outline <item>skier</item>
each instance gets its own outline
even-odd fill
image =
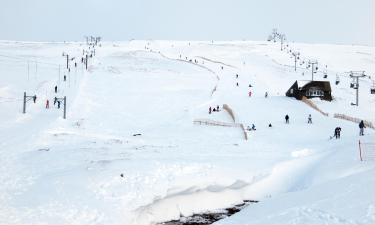
[[[35,94],[33,97],[33,102],[36,103],[37,96]]]
[[[252,123],[252,128],[251,129],[255,131],[256,129],[255,125],[253,124]]]
[[[271,128],[272,126],[271,122],[268,126],[269,127]]]
[[[57,101],[58,107],[59,110],[60,108],[60,101]]]
[[[250,98],[252,94],[252,93],[250,90],[248,94],[249,96]]]
[[[238,88],[239,85],[237,81],[236,85]]]
[[[46,109],[49,109],[49,100],[47,98],[46,103]]]
[[[55,93],[57,93],[57,84],[54,88]]]
[[[265,98],[269,97],[268,96],[268,92],[265,92]]]
[[[217,105],[216,110],[218,113],[219,111],[219,105]]]
[[[289,118],[288,113],[285,117],[286,123],[287,124],[289,124]]]
[[[312,118],[311,114],[309,114],[308,119],[308,123],[312,124]]]
[[[246,130],[248,131],[251,131],[250,125],[249,127],[248,125]]]
[[[216,112],[216,108],[214,107],[212,111],[215,112]]]
[[[236,74],[236,78],[240,77],[238,76],[240,75]]]
[[[54,100],[54,105],[55,105],[57,101],[57,97],[55,97]]]
[[[340,135],[341,131],[341,128],[340,127],[336,127],[335,130],[335,134],[334,135],[336,139],[339,139],[341,134]]]
[[[364,128],[366,128],[364,124],[364,122],[362,119],[361,122],[359,124],[360,132],[360,136],[364,136]]]
[[[209,114],[211,114],[212,110],[211,105],[209,108]]]
[[[65,74],[63,78],[64,80],[65,82],[66,80],[66,76]]]

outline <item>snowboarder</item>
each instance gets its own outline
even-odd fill
[[[209,108],[209,114],[211,114],[212,110],[211,105]]]
[[[285,117],[286,124],[289,124],[289,118],[288,113]]]
[[[49,100],[47,98],[46,103],[46,109],[49,109]]]
[[[265,98],[269,97],[268,96],[268,92],[265,92]]]
[[[54,89],[55,93],[57,93],[57,86],[55,86]]]
[[[359,124],[360,132],[360,136],[364,136],[364,128],[366,128],[363,120],[361,120],[361,122]]]
[[[311,124],[312,124],[312,118],[311,114],[309,114],[308,119],[308,123]]]

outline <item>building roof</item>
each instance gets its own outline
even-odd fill
[[[304,87],[305,85],[311,82],[311,80],[299,80],[295,81],[297,82],[297,87],[300,88]]]
[[[308,80],[298,80],[296,81],[298,89],[302,89],[304,87],[308,84],[313,83],[311,82],[318,83],[324,83],[324,87],[328,89],[330,89],[329,81],[325,81],[315,80],[314,81]]]

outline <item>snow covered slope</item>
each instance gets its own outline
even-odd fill
[[[294,72],[294,60],[276,43],[243,41],[229,42],[137,41],[111,43],[106,41],[98,48],[86,71],[80,62],[68,73],[62,51],[79,60],[86,46],[81,43],[48,43],[0,42],[0,224],[77,224],[146,225],[176,219],[196,213],[224,208],[248,199],[261,201],[216,224],[375,224],[375,199],[374,190],[375,160],[360,162],[358,154],[358,141],[375,142],[375,131],[366,128],[364,137],[359,137],[358,124],[334,118],[333,113],[341,113],[375,123],[375,95],[370,95],[371,79],[363,78],[361,82],[359,107],[349,105],[355,100],[355,91],[349,88],[350,78],[346,72],[352,70],[364,70],[375,78],[375,47],[298,44],[290,44],[290,49],[301,51],[301,57],[317,59],[321,68],[326,64],[334,98],[332,102],[312,100],[318,107],[330,116],[325,116],[300,101],[285,97],[285,93],[296,80],[310,80],[310,72],[301,66]],[[243,130],[238,126],[209,126],[192,122],[195,120],[229,124],[256,125],[257,131],[247,132],[248,140],[244,138]],[[62,110],[52,105],[54,96],[67,98],[67,120],[62,119]],[[24,90],[27,94],[39,96],[36,103],[27,102],[27,114],[22,114],[22,99]],[[330,139],[336,126],[342,127],[341,139]],[[233,111],[234,120],[222,107],[226,103]],[[219,105],[221,111],[208,114],[208,108]],[[290,124],[285,124],[284,117],[287,113],[290,117]],[[313,124],[306,124],[309,113],[313,119]],[[50,110],[44,107],[47,98],[51,103]],[[336,74],[340,76],[340,84],[335,86]],[[318,72],[315,79],[323,80],[323,74]],[[58,94],[52,89],[58,85]]]

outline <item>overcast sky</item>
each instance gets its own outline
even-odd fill
[[[0,0],[0,39],[9,40],[52,41],[75,40],[82,40],[84,35],[100,35],[105,40],[154,39],[200,40],[264,40],[274,27],[284,32],[290,41],[301,42],[375,45],[375,0],[257,0],[131,0]]]

